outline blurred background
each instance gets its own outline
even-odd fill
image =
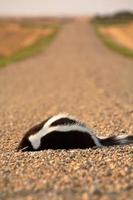
[[[44,49],[52,40],[56,34],[63,24],[69,21],[81,18],[88,19],[93,25],[98,37],[102,40],[104,44],[118,53],[120,53],[125,56],[133,57],[133,0],[113,0],[109,1],[103,0],[37,0],[0,0],[0,40],[1,44],[0,49],[0,66],[4,66],[12,62],[28,57],[37,53]]]

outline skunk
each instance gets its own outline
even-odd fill
[[[48,118],[48,119],[40,123],[33,127],[28,131],[26,133],[22,139],[17,149],[19,151],[36,151],[50,149],[83,149],[95,147],[99,147],[116,145],[120,145],[133,143],[133,135],[131,135],[113,136],[105,138],[100,138],[95,135],[94,132],[83,123],[68,114],[60,114]]]

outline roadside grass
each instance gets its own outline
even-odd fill
[[[133,58],[133,50],[131,50],[117,43],[111,38],[107,36],[100,31],[100,28],[106,26],[110,26],[106,24],[107,25],[101,24],[93,23],[94,28],[97,35],[107,47],[116,52],[124,56],[126,56],[130,58]]]
[[[36,42],[29,46],[23,49],[22,49],[15,53],[10,56],[4,58],[0,58],[0,67],[3,67],[7,65],[18,61],[23,60],[30,57],[38,54],[39,53],[43,52],[49,45],[53,40],[57,34],[58,30],[59,32],[60,25],[52,25],[48,26],[45,26],[47,27],[51,27],[53,29],[52,34],[51,32],[48,36],[44,36],[43,38],[37,40]],[[43,24],[42,28],[44,28],[45,27]],[[30,25],[33,26],[35,25]]]

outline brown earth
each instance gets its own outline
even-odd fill
[[[100,28],[100,31],[104,34],[109,37],[114,41],[120,45],[121,45],[132,50],[133,50],[133,23],[127,23],[129,24],[119,25],[112,25],[105,27]]]
[[[61,112],[69,112],[88,124],[98,135],[108,135],[124,133],[133,134],[133,61],[122,57],[105,48],[93,32],[91,25],[84,21],[76,22],[65,25],[53,43],[46,52],[33,58],[11,65],[0,70],[0,131],[1,137],[0,156],[1,163],[0,178],[0,199],[13,200],[35,199],[44,200],[44,199],[51,200],[71,200],[110,200],[133,200],[133,146],[131,145],[98,149],[78,150],[59,150],[55,151],[51,150],[39,152],[17,153],[15,149],[27,129],[51,115]]]
[[[39,40],[47,36],[53,32],[53,29],[51,28],[45,27],[47,28],[41,28],[33,26],[24,26],[18,23],[13,23],[1,22],[0,25],[0,58],[4,58],[12,55],[18,51],[19,51],[27,47],[32,45],[38,41]]]

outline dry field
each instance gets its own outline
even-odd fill
[[[31,25],[31,26],[26,25],[24,26],[23,24],[15,22],[0,22],[0,59],[6,58],[10,56],[11,56],[17,52],[34,44],[41,39],[51,34],[55,30],[50,26],[35,26]]]
[[[106,36],[110,38],[119,45],[120,45],[127,48],[131,50],[133,50],[133,22],[131,23],[119,25],[115,25],[105,26],[100,28],[100,32]]]

